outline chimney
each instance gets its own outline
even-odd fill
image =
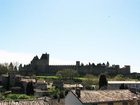
[[[79,99],[81,96],[81,92],[80,88],[76,88],[76,94]]]

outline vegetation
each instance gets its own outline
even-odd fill
[[[140,79],[138,78],[134,78],[130,76],[131,77],[127,77],[123,75],[119,74],[115,76],[109,78],[110,81],[127,81],[125,80],[130,81],[138,81]]]
[[[33,96],[29,96],[25,94],[9,94],[5,96],[2,96],[2,99],[5,100],[18,100],[25,99],[32,100],[36,98]]]
[[[0,75],[3,74],[9,73],[14,71],[17,72],[17,64],[9,63],[11,64],[6,63],[4,64],[0,64]]]
[[[33,82],[29,82],[27,85],[26,90],[26,94],[29,95],[33,95],[34,93],[34,89],[33,91],[34,86],[33,88]]]
[[[8,68],[5,66],[1,64],[0,65],[0,74],[4,74],[8,72]]]
[[[51,97],[55,99],[60,98],[64,98],[65,94],[65,90],[63,89],[64,90],[54,87],[53,87],[47,91],[50,93]]]
[[[82,85],[83,85],[85,89],[91,90],[95,89],[95,85],[99,84],[98,83],[98,77],[88,74],[89,75],[87,75],[83,78],[79,78],[82,79]]]
[[[100,74],[99,83],[99,89],[106,89],[108,85],[108,82],[106,78],[106,75],[102,74],[101,76]]]
[[[70,69],[66,69],[64,70],[59,71],[55,74],[60,78],[65,79],[73,79],[73,78],[78,76],[78,72],[76,70]]]
[[[86,75],[81,77],[79,76],[73,77],[73,79],[64,79],[64,83],[66,80],[66,82],[73,83],[81,83],[85,85],[85,86],[89,85],[93,84],[91,85],[96,85],[97,87],[99,80],[99,76],[91,75],[92,74],[88,74]],[[115,76],[107,76],[107,79],[110,81],[123,81],[127,80],[132,81],[136,81],[139,79],[134,79],[130,77],[126,77],[122,75],[119,74]],[[55,75],[57,76],[37,76],[37,79],[42,80],[49,81],[47,82],[52,82],[59,79],[63,79],[62,78],[60,75]],[[73,81],[70,81],[71,80]]]

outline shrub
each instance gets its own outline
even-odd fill
[[[17,94],[9,94],[9,96],[8,94],[6,98],[9,99],[15,100],[18,99],[19,95]]]
[[[21,95],[19,95],[18,99],[30,99],[31,97],[27,95],[23,94]]]
[[[33,97],[31,96],[29,96],[25,94],[8,94],[6,97],[7,100],[12,100],[25,99],[33,99]]]

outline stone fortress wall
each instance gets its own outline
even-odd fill
[[[130,73],[130,66],[128,65],[126,65],[123,67],[121,69],[119,65],[114,65],[110,66],[109,63],[109,62],[101,64],[102,63],[100,63],[96,65],[94,63],[90,63],[87,65],[83,65],[85,64],[80,63],[80,61],[76,61],[76,64],[74,65],[49,65],[49,54],[45,53],[47,54],[42,54],[41,58],[39,60],[38,56],[35,56],[29,65],[26,65],[23,67],[19,69],[24,72],[28,72],[30,73],[32,72],[38,75],[42,75],[46,74],[49,75],[53,75],[57,73],[57,71],[67,69],[72,69],[76,70],[81,74],[83,75],[88,74],[93,74],[98,75],[102,73],[106,73],[110,75],[118,75],[116,74],[129,75]]]

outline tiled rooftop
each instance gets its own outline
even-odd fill
[[[80,99],[82,103],[91,103],[106,102],[117,101],[132,100],[135,96],[135,94],[134,94],[128,90],[103,90],[95,91],[81,90],[81,95],[79,99],[79,101]],[[75,91],[73,91],[73,92],[76,96]]]

